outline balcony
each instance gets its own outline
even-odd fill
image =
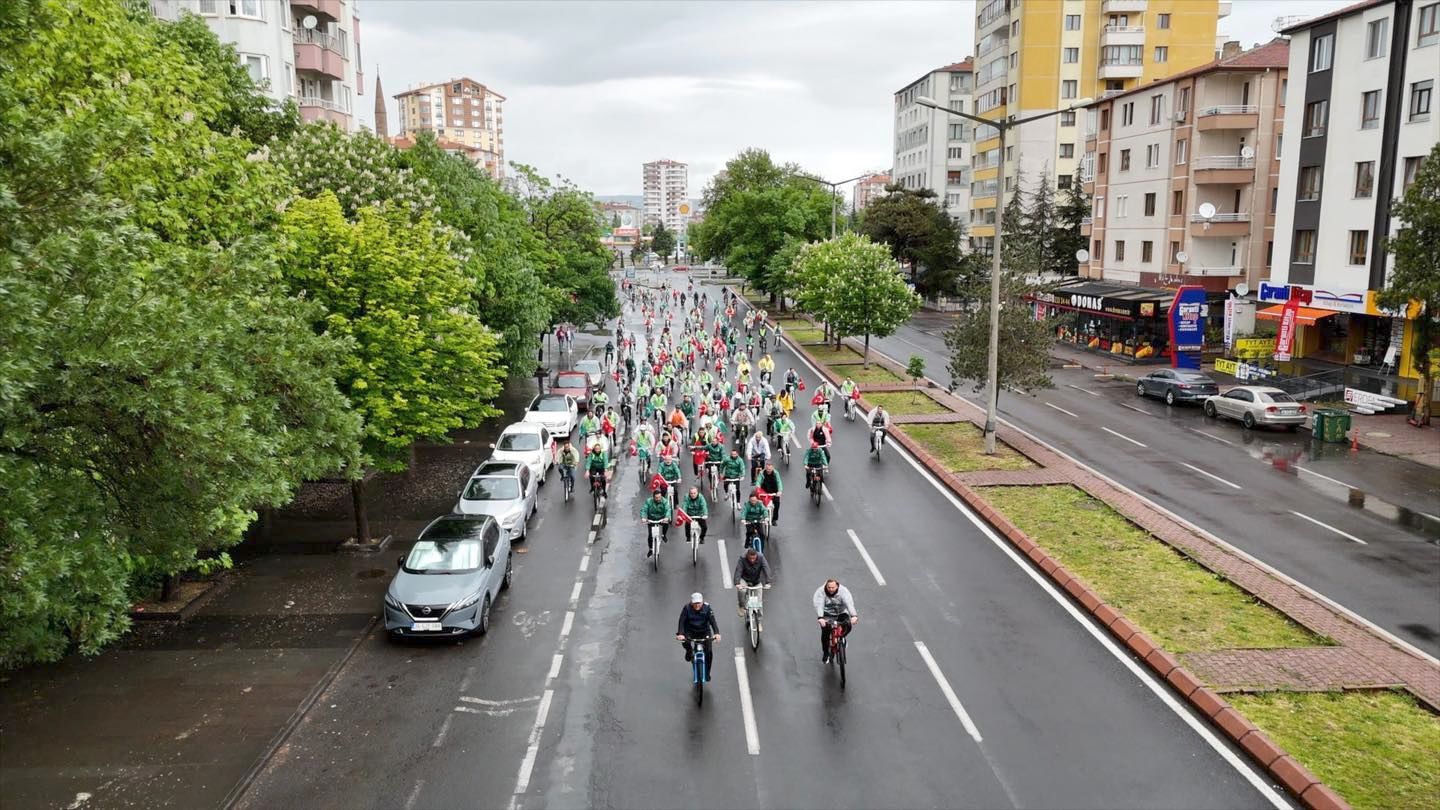
[[[1231,130],[1254,130],[1258,124],[1258,107],[1254,105],[1217,105],[1206,107],[1202,107],[1197,110],[1197,126],[1200,131]]]
[[[322,121],[334,123],[343,128],[348,126],[350,117],[340,102],[319,97],[301,96],[299,102],[301,117],[307,123]]]
[[[1213,184],[1233,185],[1253,183],[1255,172],[1254,159],[1237,156],[1201,156],[1193,159],[1191,168],[1196,185]]]
[[[1101,30],[1101,47],[1118,46],[1143,46],[1145,42],[1145,26],[1129,26],[1107,25]]]
[[[301,29],[296,32],[294,48],[296,73],[301,76],[316,77],[323,79],[345,80],[345,59],[340,49],[340,45],[332,35]]]
[[[1102,7],[1102,13],[1107,14],[1142,13],[1147,10],[1147,0],[1104,0]]]
[[[1115,59],[1112,60],[1103,60],[1099,68],[1099,76],[1102,80],[1111,79],[1141,78],[1145,66],[1143,60]],[[1102,95],[1102,99],[1112,97],[1126,91],[1124,90],[1107,90]]]
[[[290,8],[298,20],[308,14],[312,14],[328,22],[338,22],[342,19],[343,6],[341,0],[290,0]]]
[[[1240,266],[1205,266],[1192,263],[1184,265],[1183,274],[1188,276],[1211,277],[1228,277],[1243,276],[1246,270]]]
[[[1208,220],[1198,214],[1191,215],[1190,219],[1189,232],[1192,237],[1236,237],[1247,236],[1250,231],[1250,216],[1246,213],[1217,213]]]

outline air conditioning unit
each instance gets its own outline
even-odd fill
[[[1175,112],[1174,117],[1174,121],[1182,123],[1186,120],[1187,113],[1185,110],[1180,110]]]

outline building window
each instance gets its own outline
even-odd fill
[[[295,92],[293,64],[289,63],[284,63],[284,94],[287,96],[293,96]]]
[[[1171,17],[1171,13],[1159,13],[1157,16],[1157,28],[1163,30],[1170,28]]]
[[[1367,59],[1381,58],[1387,56],[1387,42],[1388,18],[1382,18],[1368,23],[1367,27],[1366,54]]]
[[[1065,111],[1060,114],[1059,119],[1060,117],[1059,125],[1063,127],[1072,127],[1076,125],[1076,111]]]
[[[1079,62],[1079,47],[1065,47],[1063,50],[1062,62],[1068,64],[1074,64]]]
[[[1019,21],[1017,20],[1012,22],[1010,27],[1011,33],[1011,38],[1018,38]]]
[[[1304,137],[1324,136],[1328,117],[1328,100],[1319,100],[1307,104],[1305,114]]]
[[[1295,234],[1292,261],[1298,264],[1314,264],[1316,230],[1297,230]]]
[[[1171,212],[1174,216],[1183,214],[1183,190],[1174,190],[1172,193],[1172,203]]]
[[[963,159],[963,147],[948,147],[947,158],[955,160]]]
[[[1059,149],[1059,156],[1062,158],[1074,158],[1074,143],[1066,143],[1064,144],[1060,144]]]
[[[1278,195],[1279,187],[1271,187],[1271,189],[1269,213],[1273,215],[1277,212],[1278,200]]]
[[[1161,150],[1158,144],[1147,145],[1146,160],[1146,168],[1157,168],[1160,164],[1160,160]]]
[[[1093,211],[1093,218],[1098,219],[1103,219],[1105,215],[1105,196],[1098,196],[1094,198]]]
[[[1098,131],[1108,130],[1110,127],[1110,108],[1105,108],[1100,111],[1099,118],[1099,126]]]
[[[266,63],[266,57],[262,55],[246,54],[239,54],[241,63],[245,67],[255,85],[263,85],[268,79],[268,73]]]
[[[1125,258],[1125,240],[1117,240],[1114,242],[1115,246],[1115,258],[1117,262],[1123,262]]]
[[[1128,171],[1130,168],[1130,149],[1122,149],[1120,152],[1120,171]]]
[[[1181,88],[1178,98],[1177,107],[1177,112],[1183,116],[1188,115],[1190,95],[1190,86]]]
[[[1355,179],[1354,198],[1372,198],[1374,189],[1374,161],[1364,161],[1355,163]]]
[[[1178,264],[1181,245],[1179,241],[1172,240],[1169,244],[1169,264]]]
[[[1333,54],[1334,34],[1327,34],[1313,39],[1310,48],[1310,72],[1318,72],[1327,70],[1331,68]]]
[[[1103,241],[1096,239],[1098,240],[1093,240],[1092,261],[1103,262],[1104,258]]]
[[[1381,91],[1373,90],[1364,92],[1362,96],[1362,114],[1361,129],[1378,129],[1380,114]]]
[[[1431,108],[1434,80],[1411,83],[1409,110],[1409,121],[1413,122],[1429,120]]]
[[[1416,180],[1422,159],[1424,158],[1418,156],[1405,158],[1402,179],[1402,194],[1410,188]]]
[[[1318,166],[1306,166],[1299,169],[1299,187],[1296,200],[1303,201],[1314,201],[1320,198],[1321,188],[1322,168]]]
[[[1142,243],[1141,263],[1150,264],[1153,260],[1153,242],[1145,239]]]
[[[1369,232],[1364,230],[1350,230],[1349,235],[1349,257],[1348,264],[1353,265],[1365,265],[1367,261]]]
[[[1071,189],[1073,181],[1073,176],[1068,174],[1058,175],[1057,180],[1057,185],[1059,189]]]
[[[1148,217],[1156,215],[1157,193],[1146,193],[1144,197],[1144,215]]]
[[[1283,134],[1277,134],[1275,145],[1275,159],[1278,160],[1282,157],[1283,147]]]
[[[1114,218],[1126,218],[1128,214],[1128,195],[1124,195],[1115,197]]]
[[[1097,174],[1104,176],[1106,174],[1108,166],[1108,153],[1102,152],[1097,155]]]
[[[229,11],[230,15],[260,19],[264,19],[263,8],[263,3],[259,0],[230,0],[229,5]]]
[[[198,13],[205,16],[209,16],[218,15],[218,4],[219,0],[199,0],[198,7]]]
[[[1077,97],[1078,89],[1078,82],[1075,80],[1062,80],[1061,97],[1065,99],[1073,99]]]
[[[1077,31],[1081,30],[1081,15],[1076,14],[1072,15],[1066,14],[1064,21],[1064,29],[1068,31]]]
[[[1018,52],[1012,52],[1009,57],[1009,67],[1012,71],[1018,69]]]
[[[1134,120],[1134,102],[1129,102],[1122,105],[1122,125],[1127,127],[1132,125]]]
[[[1164,116],[1164,96],[1158,94],[1151,97],[1150,125],[1156,125],[1160,123]]]
[[[1155,63],[1164,63],[1168,62],[1168,46],[1156,46],[1154,49],[1154,54],[1153,58]]]
[[[1187,162],[1188,140],[1183,139],[1175,141],[1176,165],[1183,165]]]
[[[1440,3],[1434,3],[1419,9],[1416,47],[1423,47],[1440,42]]]

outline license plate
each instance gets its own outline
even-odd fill
[[[435,622],[417,622],[412,627],[412,632],[437,632],[441,630],[441,624],[437,621]]]

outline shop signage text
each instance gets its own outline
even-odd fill
[[[1216,373],[1228,374],[1240,380],[1258,379],[1276,376],[1276,372],[1258,365],[1227,359],[1217,359],[1214,364]]]
[[[1199,370],[1204,340],[1206,292],[1204,288],[1196,285],[1187,285],[1178,289],[1172,302],[1169,315],[1169,328],[1172,351],[1172,365],[1177,368]]]

